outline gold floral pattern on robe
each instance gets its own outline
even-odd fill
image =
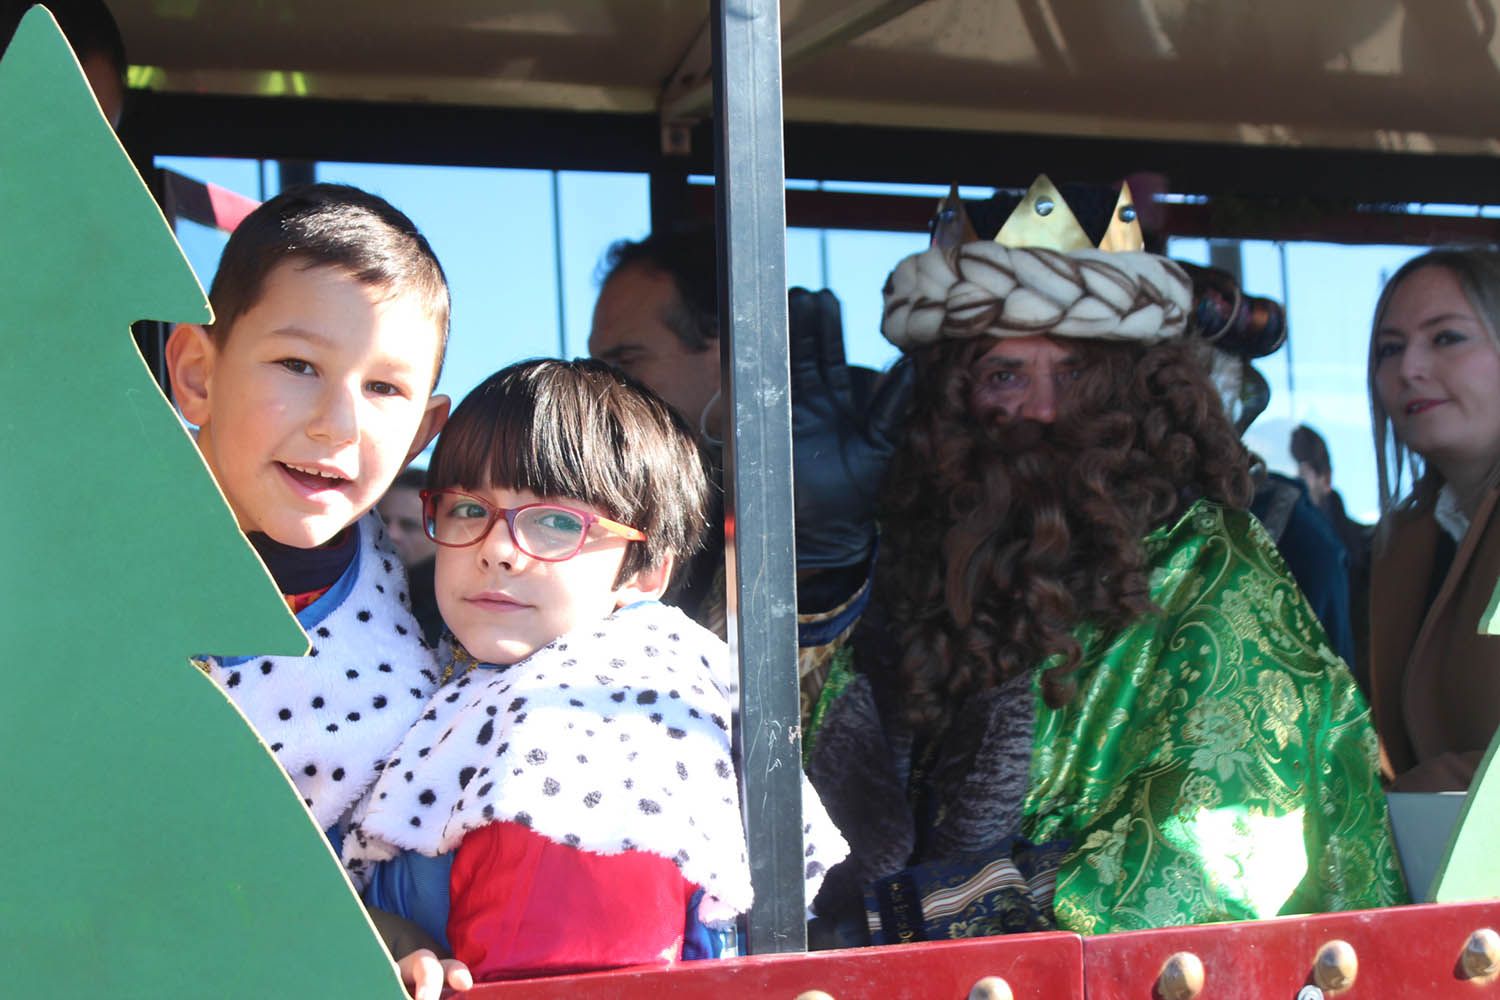
[[[1406,901],[1377,770],[1376,743],[1367,707],[1271,541],[1251,515],[1199,500],[1175,523],[1158,529],[1145,539],[1152,600],[1160,610],[1106,642],[1089,629],[1080,630],[1083,652],[1075,700],[1057,711],[1044,706],[1037,683],[1037,722],[1023,833],[1035,843],[1066,838],[1072,845],[1059,870],[1054,905],[1059,927],[1089,933],[1383,906]]]

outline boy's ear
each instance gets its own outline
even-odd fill
[[[658,567],[639,570],[615,590],[617,608],[624,607],[642,600],[659,600],[671,582],[674,560],[667,556]]]
[[[438,435],[448,418],[451,405],[451,398],[440,393],[430,397],[427,407],[406,458],[408,464],[426,448],[429,443]]]
[[[210,393],[214,363],[216,359],[216,347],[207,329],[200,324],[178,324],[173,330],[165,346],[165,356],[173,396],[185,419],[194,426],[203,426],[210,416]]]

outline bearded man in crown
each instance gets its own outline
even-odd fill
[[[1058,191],[1041,177],[993,241],[978,241],[954,195],[941,207],[932,247],[901,262],[887,284],[884,332],[917,369],[912,411],[885,480],[871,599],[850,643],[836,654],[808,733],[809,774],[852,847],[850,858],[830,872],[815,908],[835,943],[891,943],[1056,928],[1088,933],[1388,905],[1406,900],[1377,771],[1376,742],[1365,703],[1269,538],[1244,508],[1252,494],[1247,460],[1188,329],[1191,281],[1172,261],[1143,251],[1128,189],[1122,192],[1097,250]]]

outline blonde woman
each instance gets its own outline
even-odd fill
[[[1370,657],[1373,711],[1383,746],[1383,766],[1398,791],[1466,790],[1500,720],[1500,638],[1478,632],[1500,576],[1500,346],[1500,252],[1439,249],[1407,262],[1388,283],[1377,306],[1369,355],[1369,381],[1382,509],[1372,569]]]

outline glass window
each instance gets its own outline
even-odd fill
[[[787,285],[830,290],[841,300],[846,356],[849,362],[883,371],[901,353],[879,333],[883,309],[882,289],[891,270],[903,258],[928,246],[927,234],[915,233],[810,229],[790,229],[787,235]]]
[[[450,340],[438,391],[450,395],[455,405],[476,385],[494,371],[519,358],[558,355],[563,345],[558,320],[551,171],[371,164],[318,163],[317,180],[352,184],[385,198],[410,217],[431,244],[448,278],[452,303]]]
[[[1375,304],[1387,279],[1402,263],[1425,250],[1410,246],[1359,246],[1306,242],[1237,241],[1218,244],[1239,249],[1245,291],[1274,299],[1286,307],[1288,342],[1278,353],[1253,363],[1271,385],[1270,405],[1245,434],[1246,444],[1263,457],[1270,469],[1295,477],[1296,467],[1289,450],[1292,429],[1306,423],[1324,437],[1330,453],[1334,487],[1341,495],[1350,518],[1372,524],[1378,517],[1377,485],[1366,379],[1368,340]],[[1199,264],[1209,263],[1210,241],[1200,239],[1172,239],[1168,248],[1170,255]]]
[[[564,357],[588,356],[588,340],[594,303],[598,294],[599,267],[610,245],[621,239],[640,240],[650,233],[649,180],[645,174],[620,174],[567,171],[557,173],[559,194],[557,209],[562,237],[562,286],[566,336]]]

